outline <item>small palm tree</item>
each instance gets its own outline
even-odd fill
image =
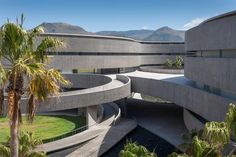
[[[48,60],[46,53],[49,50],[54,50],[56,46],[61,46],[62,42],[56,39],[48,37],[44,38],[39,44],[36,44],[36,38],[39,34],[43,32],[42,28],[35,28],[32,32],[28,32],[23,28],[23,24],[24,18],[22,14],[20,23],[12,23],[8,22],[2,26],[0,33],[0,62],[4,61],[4,64],[0,64],[3,70],[0,70],[0,76],[7,76],[5,77],[0,77],[1,88],[2,87],[6,86],[7,97],[8,101],[7,103],[10,128],[10,141],[11,157],[18,157],[19,144],[18,135],[19,130],[19,126],[21,122],[21,107],[20,101],[23,95],[28,96],[29,99],[27,108],[28,108],[28,118],[32,123],[35,113],[36,107],[36,103],[44,100],[51,95],[55,95],[59,94],[60,86],[62,84],[68,84],[69,82],[64,79],[59,72],[53,69],[49,69],[45,64]],[[1,107],[3,105],[1,101],[0,103]],[[27,80],[27,84],[23,83]],[[8,84],[4,83],[8,82]]]
[[[38,145],[42,144],[42,141],[38,139],[35,138],[32,133],[26,132],[20,132],[19,137],[19,157],[46,157],[46,153],[44,152],[35,152],[34,150]],[[0,156],[3,157],[10,157],[10,155],[9,140],[6,145],[0,145]]]

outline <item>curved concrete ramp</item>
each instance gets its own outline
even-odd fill
[[[107,77],[109,76],[90,74],[84,75],[76,74],[72,74],[72,76],[67,75],[67,78],[71,78],[73,84],[74,81],[75,87],[81,87],[76,81],[86,82],[84,81],[87,80],[91,80],[87,82],[93,82],[93,85],[99,85],[94,87],[80,90],[65,92],[61,93],[59,98],[57,97],[49,97],[47,101],[40,103],[37,110],[39,112],[50,111],[54,111],[85,107],[102,104],[112,102],[130,96],[131,92],[131,82],[129,78],[125,76],[121,75],[117,75],[113,78]],[[26,111],[26,106],[28,99],[24,98],[22,100],[22,112]],[[83,87],[87,87],[91,86],[91,84],[83,84]],[[99,82],[95,82],[95,83],[92,81],[101,81]],[[98,84],[100,83],[101,85]]]
[[[192,111],[210,121],[220,121],[224,120],[226,112],[227,112],[229,103],[234,103],[234,101],[226,98],[197,88],[193,86],[192,82],[187,79],[184,75],[168,74],[153,73],[136,71],[135,72],[123,74],[131,78],[132,85],[132,92],[140,93],[148,95],[155,97],[159,97],[166,100],[170,101],[182,107]]]

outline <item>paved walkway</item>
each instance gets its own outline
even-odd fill
[[[49,153],[52,152],[58,151],[64,149],[80,144],[95,138],[101,134],[105,131],[106,131],[106,127],[104,126],[109,126],[113,123],[115,116],[115,112],[116,112],[109,104],[105,104],[104,107],[104,117],[102,122],[91,127],[89,129],[75,135],[68,137],[52,142],[47,143],[40,146],[37,150],[41,151],[42,150]]]
[[[96,157],[101,155],[107,151],[113,146],[117,143],[131,131],[137,126],[136,122],[133,120],[122,119],[120,123],[116,126],[104,126],[104,130],[99,136],[83,145],[75,151],[65,157]]]
[[[175,83],[185,85],[189,85],[189,80],[182,74],[172,74],[156,73],[147,72],[137,71],[133,71],[135,72],[125,73],[122,75],[134,77],[147,78],[157,80],[164,80],[166,81]]]
[[[136,119],[138,124],[151,132],[161,137],[173,145],[177,147],[182,143],[182,139],[181,137],[183,133],[187,132],[183,119],[183,109],[173,104],[160,104],[148,102],[142,100],[134,99],[128,99],[127,103],[128,115],[130,116],[134,116]]]

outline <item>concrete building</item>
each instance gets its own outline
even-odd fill
[[[105,103],[116,102],[120,108],[125,108],[125,98],[129,97],[133,92],[161,98],[170,101],[183,108],[183,117],[185,124],[188,129],[201,128],[206,121],[219,121],[224,120],[228,107],[229,103],[236,103],[236,26],[236,10],[210,19],[205,21],[198,26],[186,31],[185,36],[185,43],[175,42],[146,42],[133,40],[128,38],[91,35],[67,34],[42,34],[41,38],[48,36],[56,37],[65,41],[65,47],[57,49],[56,52],[47,52],[51,57],[50,66],[62,71],[65,75],[73,84],[73,88],[81,89],[62,93],[60,99],[52,97],[43,105],[38,106],[38,111],[42,112],[49,111],[55,111],[76,108],[87,108],[88,120],[90,124],[98,122],[100,118],[99,113],[101,110],[97,106]],[[163,65],[166,59],[173,59],[177,56],[184,56],[184,74],[171,74],[168,70],[168,74],[152,72],[143,70],[139,71],[139,67],[155,67]]]

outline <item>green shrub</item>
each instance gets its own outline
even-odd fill
[[[127,141],[126,145],[125,145],[123,150],[120,151],[119,156],[120,157],[157,157],[157,155],[153,152],[151,152],[144,147],[145,146],[139,145],[135,142],[129,141]]]
[[[183,58],[180,56],[176,56],[174,66],[175,64],[175,68],[180,69],[183,67],[183,62],[184,64]]]
[[[188,155],[184,154],[178,154],[175,152],[174,152],[170,154],[166,157],[190,157]]]
[[[45,152],[41,151],[34,151],[37,147],[37,146],[42,144],[42,142],[41,140],[34,137],[33,133],[27,132],[20,132],[19,137],[19,156],[22,157],[45,157],[47,156]],[[4,145],[0,144],[0,156],[3,157],[10,157],[10,136],[8,142]]]
[[[169,59],[167,59],[164,64],[167,68],[172,68],[173,66],[173,61],[172,61]]]
[[[232,139],[235,141],[236,141],[236,106],[234,104],[230,104],[229,106],[229,110],[226,116],[225,122],[226,122],[229,129],[230,134]]]
[[[165,66],[166,67],[170,69],[172,68],[175,69],[179,69],[183,68],[184,61],[182,57],[180,56],[176,56],[175,60],[173,61],[169,59],[166,60],[164,64]]]
[[[203,139],[205,139],[211,146],[215,146],[221,148],[226,144],[228,144],[230,140],[230,137],[229,130],[226,123],[224,122],[207,122],[205,125],[203,132]]]

